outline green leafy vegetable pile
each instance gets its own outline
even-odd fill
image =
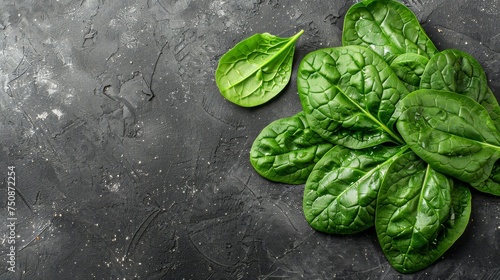
[[[353,234],[374,226],[384,254],[395,269],[403,273],[411,273],[426,268],[442,256],[463,233],[469,221],[471,210],[471,188],[500,197],[500,106],[487,84],[486,76],[480,64],[471,56],[461,51],[451,49],[439,51],[423,30],[414,14],[404,4],[391,0],[366,0],[352,6],[346,13],[342,38],[343,46],[316,50],[305,56],[299,66],[297,77],[298,92],[303,111],[293,116],[277,120],[265,127],[255,140],[250,153],[251,164],[259,174],[270,180],[290,184],[305,184],[303,208],[306,221],[316,230],[332,234]],[[295,42],[303,31],[290,38],[279,38],[269,34],[258,34],[243,41],[221,58],[216,74],[217,85],[227,99],[242,106],[255,106],[266,102],[280,92],[290,79]]]

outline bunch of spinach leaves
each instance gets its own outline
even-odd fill
[[[250,162],[258,173],[269,180],[290,184],[305,184],[303,208],[306,221],[316,230],[332,234],[350,234],[362,231],[374,226],[384,254],[395,269],[403,273],[412,273],[427,267],[440,258],[462,234],[468,223],[471,210],[471,188],[500,197],[500,106],[487,84],[486,76],[481,66],[472,56],[457,50],[439,51],[423,30],[414,14],[405,5],[393,0],[365,0],[352,6],[346,14],[342,39],[343,46],[316,50],[305,56],[299,66],[297,77],[298,92],[303,111],[293,116],[271,122],[255,139],[250,152]],[[270,99],[262,93],[283,84],[284,76],[291,75],[290,58],[293,54],[293,45],[302,31],[293,37],[286,39],[276,39],[279,44],[264,43],[236,48],[231,51],[250,57],[265,57],[263,63],[250,62],[254,68],[237,65],[245,62],[241,57],[228,64],[226,59],[221,60],[217,81],[229,88],[238,88],[235,100],[254,100],[245,104],[260,104]],[[242,78],[239,71],[233,74],[228,71],[238,68],[256,70]],[[265,50],[274,50],[270,56],[261,54]],[[235,80],[227,79],[231,75],[236,75]],[[270,94],[275,96],[282,88]],[[266,72],[267,80],[261,77]]]

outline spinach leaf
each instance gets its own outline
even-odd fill
[[[408,146],[387,147],[381,145],[361,150],[355,150],[339,146],[333,148],[317,163],[306,182],[303,200],[303,210],[307,221],[315,230],[333,234],[348,234],[362,231],[374,225],[375,208],[378,191],[387,170],[391,164],[407,150]]]
[[[305,183],[314,166],[333,145],[324,140],[308,126],[306,119],[302,111],[294,116],[287,118],[279,119],[271,123],[262,130],[255,140],[251,148],[250,155],[250,161],[255,170],[263,177],[273,181],[291,184],[301,184]]]
[[[299,66],[297,81],[300,100],[311,127],[324,138],[333,143],[356,149],[370,147],[384,142],[403,143],[402,139],[395,131],[393,126],[397,118],[394,114],[397,102],[409,92],[386,62],[378,55],[368,48],[357,46],[346,46],[342,47],[321,49],[310,53],[302,60]]]
[[[473,184],[477,184],[487,180],[495,163],[500,157],[500,133],[495,127],[486,109],[469,97],[451,92],[426,89],[421,89],[410,94],[400,102],[401,108],[401,115],[397,123],[398,130],[412,150],[435,169],[443,173]]]
[[[398,77],[405,83],[407,87],[410,92],[419,89],[422,75],[424,71],[429,60],[427,57],[418,54],[412,53],[406,53],[398,56],[394,59],[390,65]]]
[[[349,9],[345,16],[342,39],[344,45],[361,45],[370,47],[390,63],[399,55],[406,53],[414,53],[429,58],[438,52],[433,43],[424,31],[414,13],[404,5],[396,1],[388,0],[365,0],[354,5]]]
[[[246,107],[251,107],[260,105],[270,100],[283,90],[290,80],[296,40],[300,37],[303,32],[302,30],[293,36],[288,38],[281,38],[268,33],[256,34],[242,41],[221,57],[215,75],[216,79],[216,83],[222,95],[228,100],[238,105]]]
[[[450,178],[434,170],[422,161],[414,153],[406,153],[395,161],[389,169],[379,192],[376,209],[375,227],[380,244],[386,257],[394,268],[402,273],[412,273],[427,267],[441,257],[462,234],[468,224],[471,208],[471,195],[469,189],[459,184],[455,184]]]
[[[437,54],[430,59],[421,78],[420,88],[429,89],[445,90],[454,92],[468,96],[476,101],[486,108],[497,127],[500,131],[500,107],[493,93],[488,86],[486,74],[477,60],[468,54],[462,51],[451,49],[447,49]]]

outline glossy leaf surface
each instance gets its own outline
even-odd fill
[[[355,150],[339,146],[333,148],[317,163],[306,182],[303,201],[303,209],[307,221],[315,230],[333,234],[346,234],[359,232],[373,226],[374,222],[376,200],[380,186],[390,165],[407,150],[408,146],[398,147],[385,147],[381,145],[376,147],[359,150]]]
[[[303,31],[289,38],[281,38],[268,33],[256,34],[242,41],[222,56],[215,74],[216,79],[216,83],[222,95],[228,100],[238,105],[246,107],[251,107],[260,105],[270,100],[283,90],[290,80],[296,40],[300,37]]]
[[[471,195],[467,187],[459,185],[454,185],[452,180],[446,176],[434,170],[412,153],[406,153],[405,155],[397,159],[389,169],[379,192],[377,203],[375,225],[378,238],[385,255],[393,267],[401,273],[412,273],[427,267],[441,257],[462,234],[468,224],[471,208]]]
[[[429,58],[438,52],[438,51],[421,26],[413,12],[404,5],[396,1],[388,0],[366,0],[353,5],[346,14],[344,22],[344,27],[342,39],[344,45],[361,45],[369,47],[373,49],[387,61],[391,63],[396,56],[406,53],[414,53]]]
[[[483,182],[488,178],[495,163],[500,157],[500,133],[496,129],[486,109],[470,98],[463,95],[445,91],[427,90],[423,89],[413,92],[401,101],[401,116],[397,124],[397,128],[407,143],[415,153],[437,170],[448,175],[455,177],[463,181],[475,184]]]
[[[487,193],[498,196],[500,196],[500,163],[498,160],[493,167],[493,168],[489,177],[484,181],[479,183],[471,184],[474,188],[482,192]]]
[[[333,145],[323,139],[309,127],[304,114],[301,112],[294,116],[287,118],[279,119],[271,123],[262,130],[255,140],[251,148],[250,155],[250,161],[255,170],[263,177],[273,181],[291,184],[301,184],[305,183],[314,166]]]
[[[409,92],[386,62],[378,55],[369,49],[358,46],[341,47],[321,49],[310,53],[304,58],[299,66],[299,71],[297,80],[299,95],[305,113],[312,128],[324,138],[333,143],[356,149],[364,148],[387,142],[393,142],[401,144],[402,140],[393,128],[396,118],[394,114],[397,102]]]
[[[500,107],[493,93],[488,86],[487,77],[482,67],[477,60],[470,55],[462,51],[451,49],[447,49],[437,54],[430,59],[423,74],[422,73],[420,88],[425,89],[445,90],[455,92],[470,97],[482,105],[490,113],[490,117],[496,122],[497,129],[500,129]]]
[[[417,54],[411,53],[407,53],[398,56],[393,60],[390,66],[394,71],[401,81],[405,83],[407,87],[410,92],[419,89],[421,81],[421,77],[424,71],[429,60],[427,57]]]

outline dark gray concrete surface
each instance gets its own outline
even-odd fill
[[[382,253],[373,230],[350,236],[325,235],[311,229],[303,217],[301,206],[303,186],[292,186],[272,183],[258,176],[249,165],[248,154],[253,140],[264,126],[276,119],[289,116],[301,110],[296,90],[295,76],[282,94],[267,104],[253,109],[238,107],[223,99],[214,83],[214,73],[220,56],[241,40],[259,31],[287,37],[304,28],[304,33],[297,43],[295,68],[303,55],[318,48],[340,46],[344,12],[356,1],[268,0],[207,1],[177,0],[108,1],[102,0],[49,0],[45,1],[3,0],[0,4],[0,191],[0,279],[498,279],[500,275],[500,199],[474,192],[471,221],[464,235],[438,262],[423,271],[409,275],[400,275],[388,263]],[[455,48],[471,53],[484,67],[494,93],[500,98],[500,0],[404,0],[421,21],[426,31],[440,49]],[[16,173],[16,273],[8,272],[7,185],[8,166],[14,166]]]

